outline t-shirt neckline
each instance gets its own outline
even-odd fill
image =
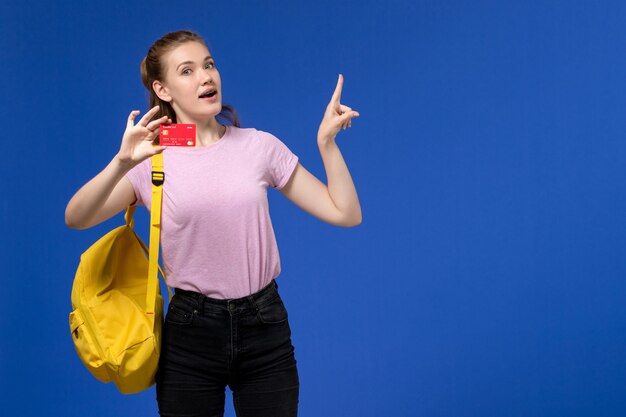
[[[224,125],[226,129],[224,135],[217,141],[207,146],[193,147],[186,147],[180,146],[168,147],[165,151],[173,151],[177,153],[191,153],[196,154],[211,151],[219,147],[229,137],[232,127],[227,125]]]

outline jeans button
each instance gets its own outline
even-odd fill
[[[235,309],[235,305],[233,304],[229,304],[229,307],[230,311],[234,311]]]

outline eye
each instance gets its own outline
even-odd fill
[[[213,62],[208,62],[205,66],[205,68],[210,69],[214,69],[215,67],[215,63]]]
[[[190,74],[191,72],[192,71],[188,68],[184,69],[181,73],[181,74],[186,75]]]

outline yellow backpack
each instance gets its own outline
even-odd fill
[[[128,207],[125,216],[126,224],[111,231],[101,238],[82,254],[73,284],[71,298],[73,310],[69,315],[70,330],[78,355],[89,371],[99,380],[106,383],[113,381],[121,393],[128,394],[140,392],[153,385],[158,364],[163,316],[163,301],[158,283],[158,270],[164,276],[158,265],[162,190],[164,179],[162,153],[152,156],[152,201],[149,251],[133,229],[134,206]]]

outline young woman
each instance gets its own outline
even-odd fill
[[[150,95],[151,109],[135,124],[139,110],[130,113],[119,151],[105,169],[80,189],[68,203],[65,216],[67,226],[83,230],[103,222],[132,204],[151,206],[151,156],[163,151],[165,178],[163,192],[161,238],[162,256],[168,285],[176,289],[164,322],[161,355],[157,379],[157,399],[161,416],[223,416],[226,386],[231,386],[237,416],[297,416],[299,382],[287,313],[274,281],[280,272],[280,260],[268,208],[267,187],[271,186],[308,213],[330,224],[347,227],[355,226],[361,223],[361,209],[352,179],[335,140],[338,131],[351,126],[351,119],[360,115],[340,102],[343,79],[341,74],[318,131],[317,141],[328,179],[328,187],[306,170],[287,146],[271,134],[253,129],[240,128],[234,109],[222,104],[221,79],[213,58],[204,41],[194,32],[180,31],[167,34],[153,44],[141,65],[142,80]],[[187,123],[196,125],[196,147],[158,147],[158,130],[161,123]],[[218,123],[225,118],[231,125]]]

